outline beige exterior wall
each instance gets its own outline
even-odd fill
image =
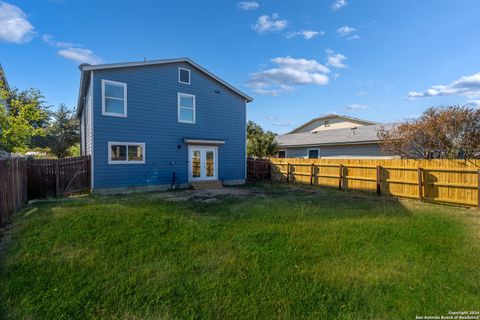
[[[366,125],[359,122],[350,121],[342,118],[330,118],[328,119],[318,120],[311,123],[292,132],[293,133],[299,133],[316,131],[336,129],[356,127]],[[325,126],[325,121],[329,121],[329,126]]]

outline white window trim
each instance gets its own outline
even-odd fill
[[[196,99],[195,95],[187,94],[178,92],[177,105],[177,117],[178,123],[195,124],[196,122]],[[190,108],[180,106],[180,101],[182,96],[189,97],[193,97],[193,121],[181,120],[180,116],[180,112],[181,108],[190,109]]]
[[[145,164],[146,156],[146,152],[145,143],[127,142],[115,142],[109,141],[108,144],[108,164]],[[126,152],[126,160],[116,161],[112,161],[111,158],[111,146],[114,145],[125,145],[127,149]],[[130,161],[128,161],[128,146],[141,146],[143,151],[143,160],[141,161],[134,160]]]
[[[183,68],[179,67],[178,70],[178,82],[181,83],[186,84],[190,84],[191,82],[191,73],[190,69]],[[181,81],[181,77],[180,76],[181,70],[188,71],[188,82],[185,82]]]
[[[108,116],[121,117],[127,117],[127,84],[125,83],[109,80],[102,79],[101,81],[102,99],[102,115]],[[118,100],[123,100],[124,102],[124,113],[122,114],[107,112],[106,109],[106,98]],[[125,98],[121,99],[114,97],[106,97],[105,94],[105,86],[106,84],[119,85],[123,86],[124,92],[124,97]]]
[[[310,159],[309,154],[310,151],[313,150],[317,150],[318,154],[318,157],[316,158],[310,158],[313,159],[320,159],[320,149],[318,148],[309,148],[308,150],[307,148],[307,153],[306,158],[309,159]]]
[[[288,154],[286,149],[280,149],[278,150],[277,151],[277,158],[281,158],[279,157],[279,153],[283,151],[284,153],[285,151],[285,158],[288,158]]]

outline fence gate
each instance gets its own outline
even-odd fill
[[[28,190],[29,198],[32,199],[53,196],[59,197],[85,194],[90,192],[91,186],[90,161],[90,156],[83,156],[81,157],[69,158],[63,159],[29,160],[28,165],[28,176],[29,174]]]
[[[269,160],[261,159],[247,158],[247,179],[249,182],[264,181],[271,181],[271,164]]]

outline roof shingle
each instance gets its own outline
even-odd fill
[[[278,146],[282,147],[305,146],[332,145],[354,144],[363,143],[378,143],[379,139],[377,133],[382,126],[386,129],[392,128],[394,124],[384,124],[382,125],[375,125],[359,126],[354,129],[352,128],[348,128],[325,130],[314,132],[298,133],[286,134],[277,136],[276,139]]]

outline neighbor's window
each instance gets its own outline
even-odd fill
[[[190,84],[190,70],[182,68],[180,68],[178,69],[179,75],[178,73],[179,82],[182,83],[186,84]]]
[[[278,150],[277,157],[280,158],[286,158],[286,151],[284,150],[280,150],[279,152]]]
[[[324,123],[325,127],[330,127],[330,121],[328,120],[327,119]]]
[[[102,114],[111,116],[126,117],[127,115],[127,84],[119,82],[107,80],[102,80]]]
[[[319,149],[309,149],[308,152],[308,158],[312,159],[313,158],[319,158]]]
[[[179,93],[178,96],[178,122],[185,123],[195,123],[195,97],[196,96],[187,94]]]
[[[126,163],[145,163],[145,143],[133,143],[113,142],[109,142],[109,164]]]

